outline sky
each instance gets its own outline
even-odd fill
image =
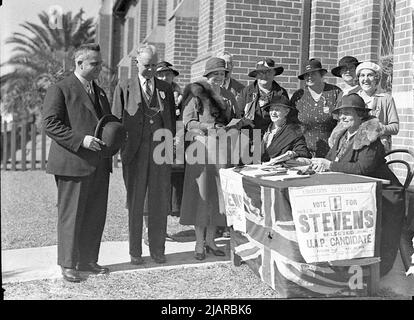
[[[6,62],[12,53],[11,50],[14,47],[10,45],[5,45],[5,40],[15,32],[20,32],[25,33],[25,29],[18,25],[26,21],[32,22],[37,24],[41,24],[38,14],[44,11],[48,12],[55,7],[61,8],[62,12],[72,11],[73,14],[77,13],[81,7],[85,10],[84,18],[92,17],[96,22],[101,4],[101,0],[3,0],[0,9],[0,63]],[[8,68],[4,68],[2,67],[0,71],[2,74],[12,71]]]

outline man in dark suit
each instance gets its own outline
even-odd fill
[[[227,90],[231,92],[237,100],[242,91],[245,87],[242,83],[231,77],[234,64],[233,63],[233,57],[229,52],[225,51],[223,52],[218,54],[217,57],[223,59],[226,63],[226,67],[228,71],[226,74],[222,87]]]
[[[98,274],[106,273],[110,270],[97,264],[101,239],[106,218],[109,180],[109,176],[111,169],[111,159],[103,157],[100,151],[104,142],[94,137],[94,130],[100,118],[106,114],[110,114],[110,105],[104,92],[94,81],[98,77],[102,67],[100,48],[98,44],[87,44],[82,46],[75,51],[75,69],[74,73],[49,88],[45,98],[43,110],[43,124],[46,130],[46,134],[52,139],[46,172],[55,175],[58,191],[58,263],[61,267],[64,279],[71,282],[78,282],[82,279],[77,271],[86,271]]]
[[[154,150],[161,144],[154,139],[154,135],[161,129],[171,133],[171,138],[175,136],[175,108],[173,92],[169,84],[154,77],[158,58],[155,47],[151,45],[146,45],[135,50],[136,60],[139,76],[119,82],[115,90],[112,111],[115,116],[121,118],[128,134],[127,140],[121,152],[123,175],[127,193],[127,204],[129,216],[129,252],[132,264],[138,265],[143,263],[142,252],[142,234],[144,205],[148,215],[148,236],[149,248],[152,259],[157,263],[166,263],[165,252],[165,239],[167,223],[167,216],[170,210],[170,196],[171,188],[170,181],[172,156],[172,145],[167,146],[166,153],[171,156],[169,163],[155,161]]]

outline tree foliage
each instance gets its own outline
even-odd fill
[[[7,39],[5,43],[14,45],[12,57],[1,66],[12,66],[14,71],[0,77],[1,87],[1,93],[2,111],[13,113],[17,119],[27,118],[28,114],[38,116],[47,88],[53,83],[61,79],[71,72],[74,66],[72,57],[74,50],[82,44],[94,42],[95,32],[95,25],[92,18],[83,19],[84,10],[80,10],[74,17],[70,11],[58,17],[58,23],[54,20],[57,16],[51,16],[43,11],[38,16],[42,24],[27,22],[20,24],[25,32],[15,32]]]

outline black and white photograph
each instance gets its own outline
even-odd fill
[[[238,317],[251,319],[266,315],[264,307],[288,300],[412,300],[414,295],[414,0],[3,0],[0,7],[1,161],[1,301],[36,300],[132,300],[148,309],[153,319]]]

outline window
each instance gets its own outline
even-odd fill
[[[381,4],[380,25],[381,23],[380,36],[379,61],[382,68],[381,87],[388,92],[392,89],[393,58],[394,40],[395,12],[395,0],[382,0]]]

